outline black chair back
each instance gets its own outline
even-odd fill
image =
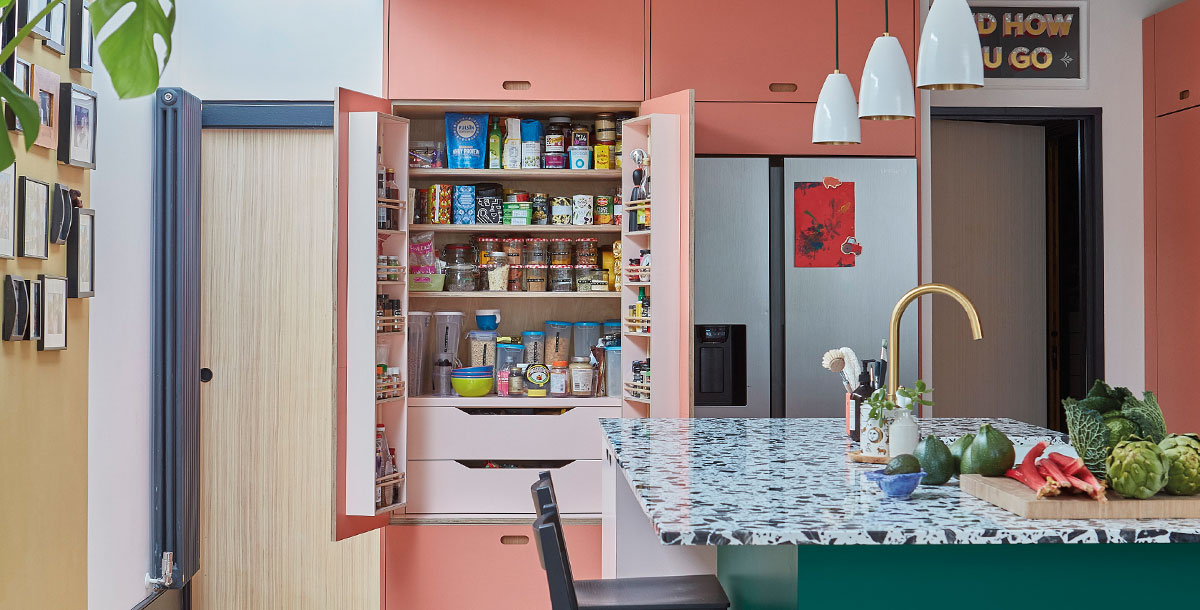
[[[547,578],[552,610],[578,610],[578,604],[569,562],[566,552],[561,524],[558,517],[557,507],[551,504],[543,507],[543,513],[535,520],[533,527],[540,557]]]
[[[531,487],[531,494],[534,501],[536,514],[540,517],[543,513],[542,507],[549,505],[558,506],[550,471],[543,471],[539,473],[539,479]]]

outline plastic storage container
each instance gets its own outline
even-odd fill
[[[549,256],[551,265],[572,265],[572,240],[567,238],[555,238],[550,240],[549,245]]]
[[[599,259],[598,238],[581,238],[575,241],[575,263],[581,265],[592,265],[594,266],[599,264]]]
[[[439,353],[434,357],[432,378],[433,382],[433,396],[454,396],[458,393],[452,388],[451,373],[455,366],[455,358],[453,354],[447,353]]]
[[[549,240],[545,238],[530,238],[525,240],[523,248],[524,259],[522,264],[545,265],[549,264],[550,257],[548,248]]]
[[[408,354],[407,358],[408,374],[408,391],[411,396],[422,396],[428,393],[429,389],[425,384],[426,376],[427,349],[431,316],[430,312],[420,311],[410,311],[407,318],[408,332]]]
[[[534,264],[524,265],[522,281],[522,285],[525,291],[534,292],[545,292],[547,289],[548,265],[542,264],[540,265]]]
[[[467,335],[470,352],[470,366],[474,367],[485,366],[496,366],[497,339],[498,333],[494,331],[478,330],[480,331],[469,331]]]
[[[578,292],[589,292],[593,290],[593,282],[596,278],[598,273],[598,267],[590,265],[577,265],[574,267],[575,279],[575,290]]]
[[[450,354],[453,358],[457,358],[465,314],[457,311],[445,311],[441,312],[433,312],[434,346],[432,351],[436,354],[443,353]]]
[[[605,353],[606,383],[606,392],[608,396],[615,397],[622,395],[622,352],[620,346],[606,347]]]
[[[596,345],[600,337],[601,331],[601,324],[597,322],[579,322],[574,325],[573,334],[573,357],[591,357],[590,348]]]
[[[572,355],[571,349],[572,333],[572,323],[560,321],[546,321],[545,326],[545,343],[546,361],[552,363],[558,361],[568,361]]]
[[[524,362],[525,346],[520,344],[511,344],[499,343],[496,347],[497,370],[511,368]]]
[[[574,291],[574,268],[570,265],[550,265],[548,282],[549,286],[549,291],[556,292],[569,292]]]
[[[522,334],[522,342],[525,349],[525,363],[532,364],[545,362],[545,342],[546,334],[541,331],[527,331]]]
[[[602,334],[605,336],[616,334],[619,342],[621,331],[621,321],[617,319],[610,319],[605,321],[602,326]]]

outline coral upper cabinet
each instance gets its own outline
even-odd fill
[[[458,0],[451,2],[420,0],[387,0],[386,89],[391,99],[640,101],[646,98],[644,71],[645,0],[609,0],[599,3],[552,0],[524,0],[516,3],[491,0]]]
[[[1165,10],[1147,20],[1153,29],[1154,79],[1154,98],[1155,114],[1159,116],[1187,108],[1200,105],[1200,60],[1200,39],[1197,35],[1200,30],[1200,2],[1191,0]]]

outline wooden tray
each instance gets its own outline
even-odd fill
[[[1098,502],[1085,495],[1066,494],[1037,500],[1035,492],[1023,484],[1007,477],[985,477],[967,474],[959,477],[962,491],[1026,518],[1033,519],[1150,519],[1200,518],[1200,496],[1183,497],[1160,494],[1146,500],[1126,499],[1111,490],[1107,492],[1108,502]]]
[[[876,464],[887,464],[890,458],[887,456],[878,456],[864,455],[861,451],[855,450],[857,451],[850,451],[848,455],[852,462]]]

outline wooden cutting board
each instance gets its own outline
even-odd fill
[[[1147,519],[1200,518],[1200,495],[1187,497],[1172,496],[1161,493],[1147,500],[1127,499],[1108,489],[1108,502],[1098,502],[1085,495],[1066,494],[1038,500],[1034,491],[1022,483],[1007,477],[983,477],[979,475],[961,475],[960,488],[965,492],[1025,518],[1035,519]]]

